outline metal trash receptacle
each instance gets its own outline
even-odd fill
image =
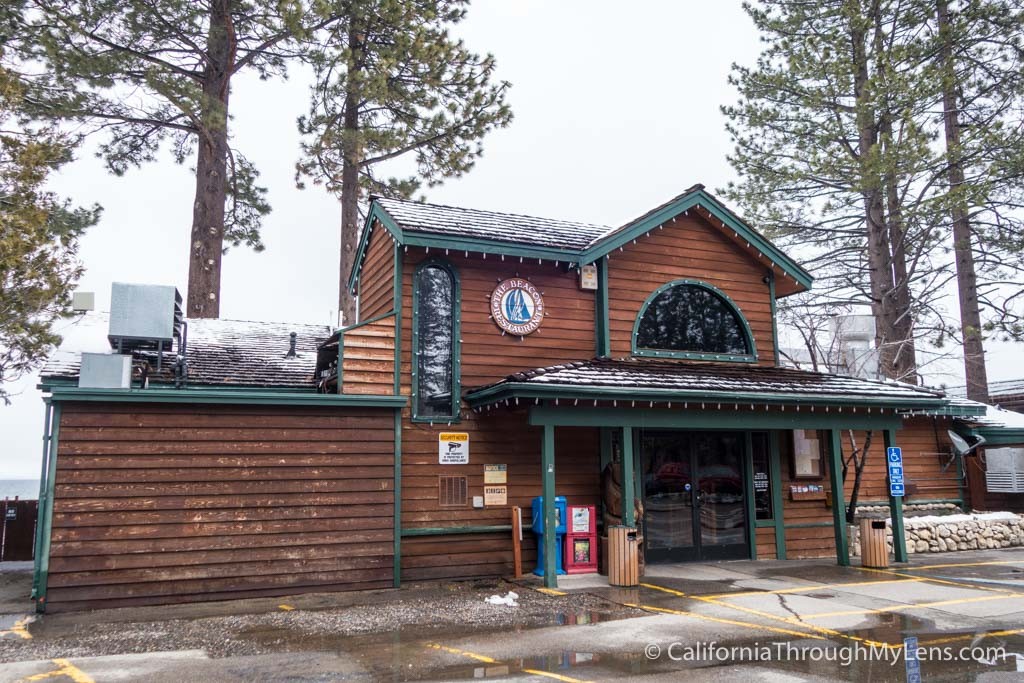
[[[613,526],[608,529],[608,577],[609,585],[621,587],[634,587],[639,585],[639,552],[638,533],[635,528],[620,526]]]
[[[862,519],[860,523],[860,538],[862,566],[869,568],[883,569],[889,567],[889,553],[887,545],[887,525],[885,520],[873,519]]]

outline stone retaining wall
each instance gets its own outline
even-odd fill
[[[904,518],[907,553],[934,553],[1018,546],[1024,545],[1024,517],[1020,516],[992,518],[954,515],[944,522],[942,517]],[[861,555],[859,525],[850,526],[851,553],[856,556]],[[892,530],[890,521],[886,520],[887,546],[892,552]]]

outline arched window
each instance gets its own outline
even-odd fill
[[[456,272],[447,262],[432,259],[421,264],[415,272],[413,298],[413,382],[413,418],[420,421],[449,421],[458,419],[460,402],[459,343],[460,305],[459,284]]]
[[[749,326],[740,311],[726,295],[708,284],[686,280],[678,280],[662,286],[649,297],[642,307],[634,328],[633,343],[633,355],[713,360],[756,361],[756,352]]]

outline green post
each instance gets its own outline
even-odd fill
[[[754,496],[753,469],[752,457],[753,451],[753,441],[751,432],[747,430],[744,434],[744,455],[743,460],[745,515],[747,523],[748,548],[750,559],[757,559],[756,534],[756,514]]]
[[[846,528],[844,491],[842,475],[842,463],[840,431],[832,428],[829,432],[830,449],[829,471],[832,499],[833,519],[837,560],[839,566],[850,566]]]
[[[902,497],[889,495],[889,499],[894,557],[896,562],[907,562],[907,555],[902,506]],[[884,433],[884,445],[887,453],[889,448],[895,445],[894,431],[886,429]]]
[[[776,558],[780,560],[787,559],[784,516],[781,476],[781,458],[778,441],[779,431],[770,431],[769,436],[772,500],[773,514],[775,534]]]
[[[45,612],[52,527],[53,507],[55,488],[55,478],[59,444],[59,432],[62,409],[60,402],[54,402],[53,411],[48,463],[45,500],[39,500],[39,519],[38,524],[43,527],[40,536],[42,543],[35,549],[39,556],[37,567],[36,611],[40,613]]]
[[[555,455],[554,426],[544,425],[543,430],[542,451],[541,455],[542,465],[542,485],[544,528],[543,544],[544,554],[544,585],[549,588],[557,588],[556,545],[555,471],[554,459]]]
[[[605,357],[611,356],[609,308],[608,273],[608,265],[607,256],[603,256],[595,262],[598,274],[598,288],[595,294],[596,342],[596,351],[598,356]]]
[[[393,485],[394,506],[393,511],[393,584],[395,588],[399,588],[401,584],[401,499],[402,493],[401,476],[402,409],[397,407],[394,411],[394,462]]]
[[[51,436],[51,424],[53,407],[49,399],[45,399],[45,408],[42,457],[40,483],[37,506],[37,522],[35,532],[34,548],[38,549],[42,547],[43,541],[43,526],[40,514],[47,498],[47,478],[49,467]],[[35,599],[39,593],[39,589],[41,552],[35,552],[34,559],[33,584],[30,598]]]
[[[621,465],[622,477],[622,504],[623,508],[622,519],[625,527],[634,527],[636,523],[634,504],[635,491],[634,478],[633,433],[633,427],[622,427],[622,460]]]

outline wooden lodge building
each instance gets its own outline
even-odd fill
[[[697,185],[619,228],[374,198],[349,283],[359,297],[360,322],[343,328],[188,319],[185,351],[130,349],[134,371],[127,385],[109,389],[87,385],[79,354],[59,352],[44,369],[42,384],[48,396],[35,592],[38,609],[63,610],[399,586],[400,582],[510,575],[513,557],[510,510],[544,494],[544,519],[554,523],[554,496],[602,509],[604,472],[620,484],[622,523],[639,525],[647,562],[764,558],[834,557],[848,563],[841,457],[873,435],[860,501],[890,507],[896,524],[904,505],[964,501],[964,482],[945,436],[956,420],[983,414],[984,408],[923,387],[781,368],[777,349],[776,300],[811,288],[811,275]],[[906,502],[888,496],[885,446],[902,446],[907,488]],[[554,539],[548,535],[546,583],[555,586]],[[524,566],[537,557],[534,536],[524,534]]]

